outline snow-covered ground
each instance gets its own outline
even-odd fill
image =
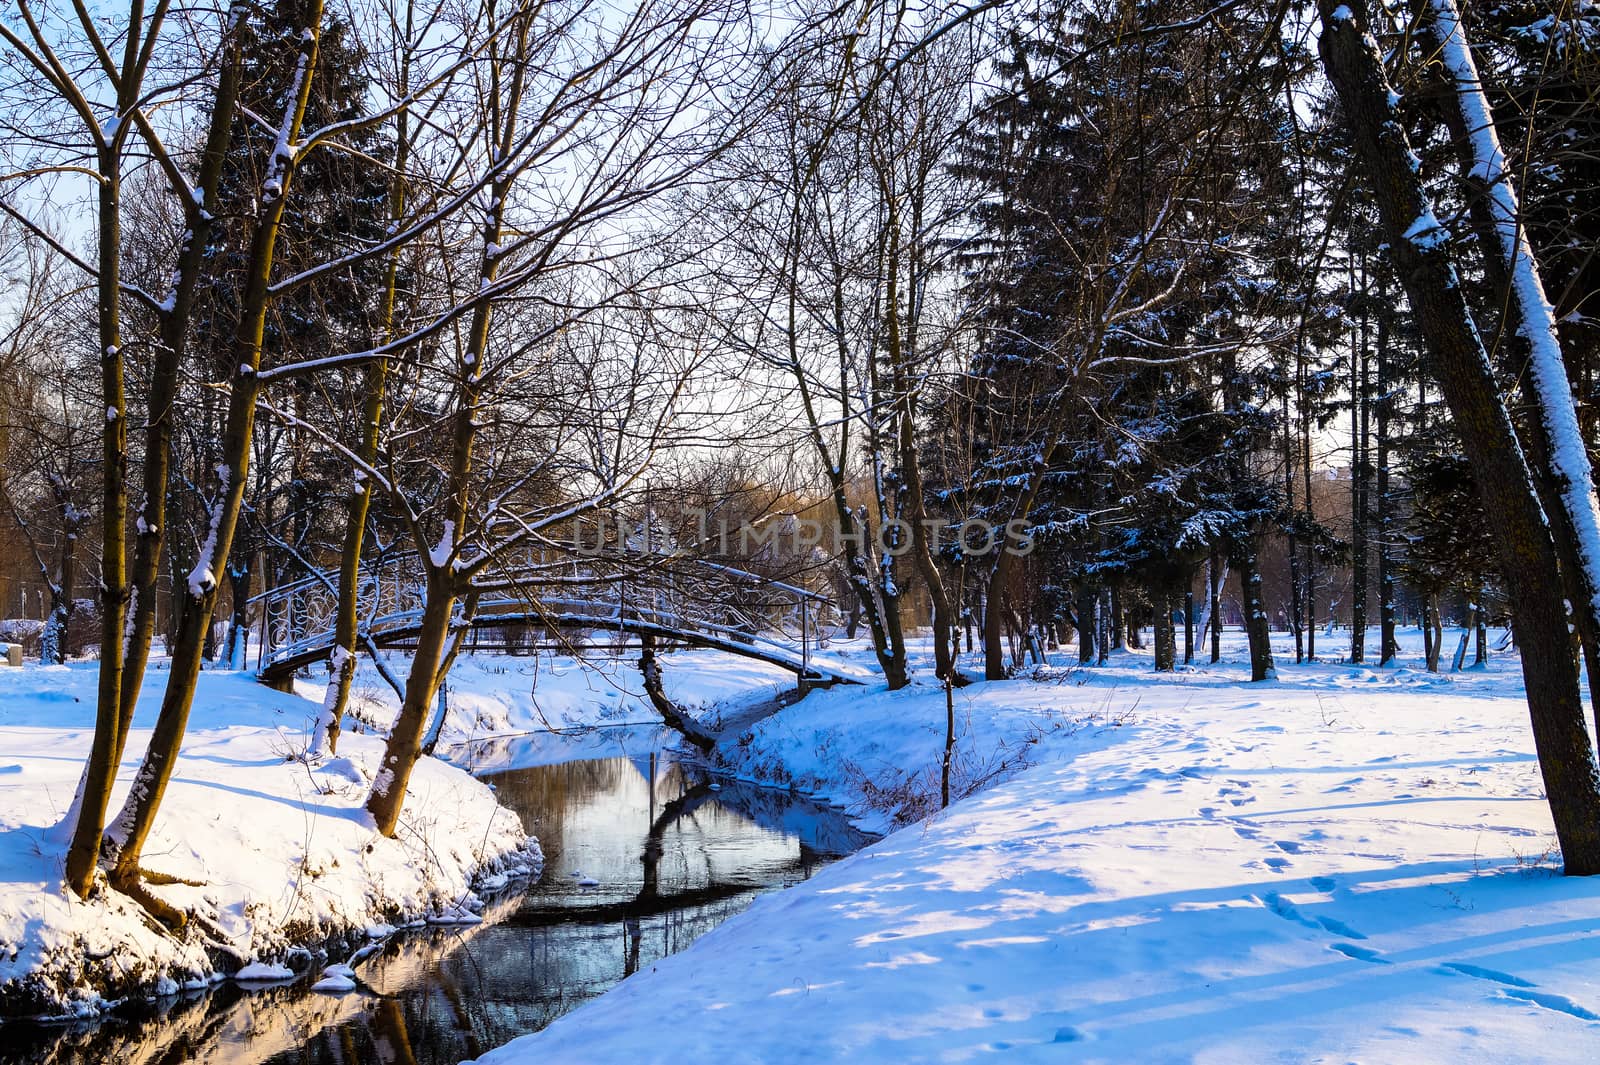
[[[73,796],[91,740],[95,714],[95,666],[0,668],[0,1012],[92,1013],[116,996],[174,990],[218,978],[218,968],[270,978],[313,960],[294,946],[340,939],[347,947],[379,923],[434,918],[472,919],[473,889],[503,885],[507,876],[530,871],[538,853],[515,816],[499,806],[490,790],[464,772],[434,759],[423,759],[412,778],[400,833],[393,841],[377,836],[362,806],[383,745],[371,734],[343,737],[338,758],[312,767],[301,758],[315,704],[266,689],[247,674],[203,673],[178,767],[145,852],[145,867],[176,881],[151,890],[200,917],[178,938],[156,930],[137,906],[112,892],[80,902],[60,888],[65,841],[54,829]],[[166,674],[153,669],[146,681],[111,809],[115,814],[146,745]]]
[[[661,719],[645,697],[635,650],[619,658],[597,654],[586,662],[546,652],[516,658],[499,654],[461,655],[448,675],[448,713],[439,742],[445,747],[493,736],[635,724],[660,725]],[[668,696],[713,725],[733,707],[769,698],[795,686],[794,674],[773,665],[714,651],[690,650],[662,655],[664,684]],[[385,729],[398,709],[399,699],[364,655],[351,690],[354,719],[346,727]],[[309,701],[311,714],[324,696],[321,678],[297,679],[295,691]],[[390,670],[403,678],[409,662],[397,654],[390,661]]]
[[[1063,669],[1047,679],[975,684],[957,693],[959,787],[990,785],[752,909],[548,1028],[486,1055],[480,1062],[867,1062],[1007,1060],[1139,1062],[1590,1062],[1600,1056],[1600,881],[1560,878],[1514,657],[1498,657],[1487,671],[1438,676],[1415,669],[1417,634],[1400,669],[1281,665],[1282,680],[1252,686],[1238,645],[1216,666],[1157,678],[1141,654],[1120,655],[1106,669]],[[729,754],[736,772],[825,792],[883,825],[935,804],[945,704],[941,690],[920,684],[900,693],[842,688],[810,698],[755,726]],[[1331,637],[1318,650],[1339,653],[1345,638]]]

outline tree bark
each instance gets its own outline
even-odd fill
[[[313,754],[325,748],[330,755],[336,753],[342,717],[346,709],[357,666],[358,610],[361,553],[375,484],[367,469],[357,469],[349,493],[341,554],[334,639],[329,655],[327,688],[320,717],[312,738]],[[377,358],[362,369],[365,396],[358,459],[369,468],[377,463],[387,383],[387,360]],[[399,228],[406,204],[406,165],[410,151],[405,111],[398,116],[395,174],[390,182],[388,212],[391,232]],[[375,331],[378,340],[386,344],[392,337],[400,254],[396,250],[387,260]],[[407,91],[409,55],[402,58],[400,93]]]
[[[1221,629],[1222,625],[1221,604],[1222,578],[1220,553],[1213,549],[1208,570],[1210,627],[1210,663],[1215,664],[1220,661],[1221,651]]]
[[[1262,596],[1262,580],[1257,561],[1257,532],[1249,529],[1235,547],[1234,565],[1238,568],[1253,683],[1275,678],[1275,667],[1270,644],[1270,626]]]
[[[71,838],[65,861],[65,884],[82,899],[92,887],[106,810],[119,761],[124,652],[123,627],[128,598],[125,517],[127,506],[127,410],[120,328],[121,264],[121,132],[98,147],[97,236],[98,267],[97,308],[101,395],[105,417],[102,431],[100,593],[101,624],[96,726],[84,777],[76,800]],[[129,39],[137,39],[136,27],[129,27]]]
[[[1176,668],[1176,651],[1175,628],[1172,617],[1172,600],[1170,588],[1163,580],[1152,583],[1150,590],[1153,617],[1154,669],[1158,672],[1173,672]]]
[[[1460,285],[1446,237],[1421,184],[1405,128],[1395,110],[1398,98],[1385,73],[1377,45],[1348,3],[1317,0],[1323,29],[1319,43],[1323,65],[1343,104],[1359,158],[1365,163],[1389,249],[1424,339],[1426,351],[1466,451],[1479,475],[1475,479],[1495,542],[1518,630],[1525,686],[1544,783],[1568,874],[1600,874],[1600,781],[1580,699],[1556,550],[1530,471]]]
[[[1368,345],[1369,316],[1366,304],[1367,273],[1364,253],[1361,258],[1359,327],[1352,357],[1352,455],[1351,478],[1352,506],[1352,617],[1350,661],[1357,664],[1365,663],[1365,638],[1368,616],[1368,573],[1369,539],[1367,495],[1368,467],[1367,459],[1370,393]]]
[[[140,857],[176,762],[196,688],[206,633],[215,609],[220,583],[215,569],[228,558],[240,514],[249,467],[256,403],[261,387],[259,372],[275,247],[293,172],[292,146],[297,139],[309,97],[322,25],[321,0],[311,0],[300,40],[298,91],[287,103],[280,133],[280,146],[271,159],[259,196],[239,326],[233,347],[232,374],[218,491],[212,506],[207,542],[188,581],[189,604],[179,627],[162,704],[152,738],[112,836],[118,847],[111,873],[112,884],[132,894],[143,894],[138,884]]]
[[[243,18],[233,11],[223,44],[221,66],[195,189],[184,201],[186,231],[180,249],[174,284],[160,321],[159,340],[150,380],[142,475],[142,491],[135,527],[135,550],[131,578],[131,604],[119,723],[118,758],[120,762],[151,649],[156,620],[158,584],[166,535],[166,509],[172,457],[173,413],[198,282],[207,265],[206,253],[215,219],[217,191],[229,145],[239,83]]]
[[[1087,581],[1080,581],[1077,586],[1077,609],[1078,655],[1080,665],[1089,665],[1094,659],[1096,648],[1096,625],[1095,621],[1097,596],[1095,591]]]
[[[1428,28],[1449,79],[1443,113],[1467,176],[1469,216],[1485,262],[1485,271],[1515,325],[1505,338],[1523,361],[1514,374],[1527,409],[1532,412],[1522,436],[1545,513],[1550,522],[1575,629],[1582,652],[1596,729],[1600,731],[1600,514],[1596,510],[1588,452],[1573,404],[1553,311],[1545,296],[1538,265],[1520,221],[1519,206],[1486,98],[1453,0],[1432,0]]]
[[[1391,543],[1393,508],[1389,468],[1390,400],[1387,287],[1380,279],[1377,344],[1376,453],[1376,485],[1377,501],[1376,528],[1378,539],[1377,565],[1380,602],[1380,667],[1393,666],[1398,653],[1396,630],[1396,593],[1395,570]]]

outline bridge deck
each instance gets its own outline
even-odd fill
[[[469,624],[475,629],[521,626],[546,630],[584,628],[655,638],[673,644],[710,649],[771,664],[790,671],[811,685],[869,682],[870,676],[845,664],[812,655],[808,657],[770,638],[745,634],[726,626],[704,625],[692,628],[670,624],[668,619],[598,613],[591,610],[555,609],[535,611],[495,609],[475,616]],[[283,683],[304,667],[327,659],[332,649],[333,633],[329,631],[315,634],[271,651],[257,674],[267,684]],[[420,612],[410,612],[390,618],[378,620],[365,628],[366,633],[379,648],[400,647],[420,634]],[[504,604],[488,604],[497,608]]]

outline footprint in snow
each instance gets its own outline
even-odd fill
[[[1331,949],[1350,958],[1370,963],[1387,965],[1392,963],[1382,957],[1379,952],[1370,948],[1361,947],[1351,943],[1337,942],[1330,945]]]
[[[1303,844],[1298,841],[1288,840],[1274,840],[1273,845],[1288,854],[1298,854],[1302,852],[1303,848]]]
[[[1323,928],[1333,934],[1356,940],[1367,940],[1367,936],[1338,919],[1319,915],[1315,919]]]
[[[1504,985],[1499,990],[1500,997],[1528,1003],[1586,1021],[1600,1021],[1600,1015],[1565,996],[1540,990],[1532,982],[1505,972],[1465,962],[1446,962],[1441,965],[1437,971],[1464,975]]]
[[[1509,987],[1501,990],[1501,996],[1524,1001],[1586,1021],[1600,1021],[1600,1015],[1584,1007],[1563,995],[1517,987]]]
[[[1303,915],[1293,904],[1276,892],[1269,892],[1262,896],[1252,896],[1268,908],[1271,912],[1284,919],[1314,929],[1321,927]]]
[[[1532,988],[1536,985],[1519,977],[1500,971],[1464,962],[1446,962],[1439,967],[1443,971],[1447,971],[1505,984],[1509,986],[1524,988]]]

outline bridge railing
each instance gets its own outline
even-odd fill
[[[657,566],[649,558],[588,558],[553,562],[527,558],[522,572],[503,564],[472,587],[478,595],[472,618],[465,617],[458,602],[458,623],[484,628],[547,630],[542,646],[573,646],[572,630],[623,635],[645,629],[670,640],[673,633],[734,648],[767,649],[785,663],[798,656],[801,672],[808,671],[813,649],[839,625],[840,613],[830,597],[794,584],[769,579],[736,567],[703,560],[664,557]],[[331,650],[338,608],[338,572],[319,570],[252,597],[260,629],[257,670],[264,674]],[[426,599],[426,572],[415,551],[389,555],[362,566],[357,596],[358,624],[364,643],[390,644],[420,623]]]

